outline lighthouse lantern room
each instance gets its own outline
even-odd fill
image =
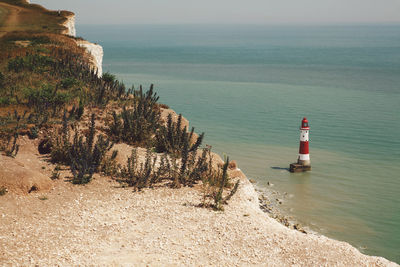
[[[309,130],[310,130],[307,118],[304,117],[301,123],[300,132],[300,140],[299,155],[297,163],[294,163],[290,164],[290,169],[289,167],[290,172],[300,172],[312,170],[311,169],[309,150]]]

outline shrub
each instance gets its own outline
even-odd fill
[[[73,184],[84,184],[90,182],[93,174],[99,170],[99,167],[105,157],[107,151],[111,149],[113,145],[108,139],[105,139],[103,135],[99,135],[95,144],[94,141],[96,135],[95,124],[95,116],[96,115],[92,114],[91,121],[89,129],[89,133],[86,139],[84,140],[83,136],[78,134],[78,132],[74,134],[74,139],[69,152],[71,170],[73,175]]]
[[[9,113],[8,119],[9,123],[15,124],[15,125],[11,130],[9,129],[8,131],[12,131],[5,135],[6,139],[7,140],[5,145],[3,144],[0,148],[0,150],[2,150],[5,152],[6,156],[12,157],[16,157],[19,151],[19,144],[17,144],[17,143],[19,136],[19,130],[23,127],[22,122],[25,118],[27,112],[24,112],[24,114],[20,116],[16,110],[14,112],[14,117],[12,117]],[[4,139],[4,136],[0,136],[3,137]]]
[[[180,161],[173,155],[165,154],[158,160],[156,155],[149,150],[147,150],[145,161],[141,163],[138,156],[136,149],[133,149],[131,156],[127,159],[127,164],[120,172],[120,181],[139,190],[146,187],[150,187],[164,179],[172,181],[172,187],[191,186],[202,180],[203,194],[203,201],[202,206],[214,208],[216,210],[222,210],[224,205],[236,192],[239,186],[239,180],[233,187],[229,179],[227,171],[229,163],[229,157],[221,168],[214,169],[212,165],[213,159],[211,153],[211,147],[207,147],[202,153],[201,157],[196,157],[196,152],[190,152],[187,156],[183,155]],[[157,160],[160,166],[156,167]],[[231,188],[227,193],[226,188]]]
[[[216,171],[212,170],[202,178],[203,194],[203,201],[202,206],[210,206],[216,210],[223,210],[223,205],[226,204],[237,191],[240,183],[239,179],[233,187],[229,180],[230,180],[227,171],[229,164],[229,156],[222,167]],[[207,198],[211,198],[213,202],[212,204],[206,204]],[[225,188],[232,188],[226,195],[224,193]]]
[[[125,105],[120,115],[114,111],[112,114],[113,119],[108,129],[108,132],[115,141],[123,141],[130,144],[149,146],[154,135],[159,127],[160,116],[160,112],[156,105],[158,98],[155,92],[154,94],[152,85],[149,90],[144,94],[141,87],[140,90],[134,92],[134,97],[132,101],[132,109],[128,109]]]
[[[204,132],[197,138],[195,142],[192,143],[194,131],[193,127],[190,133],[188,133],[186,127],[182,127],[182,117],[183,116],[179,115],[177,122],[173,122],[171,114],[169,113],[166,126],[162,126],[156,135],[156,148],[157,152],[166,152],[174,154],[180,156],[185,152],[185,148],[189,152],[196,151],[201,144],[204,137]]]
[[[137,150],[133,149],[130,157],[128,158],[126,167],[121,170],[121,176],[128,185],[137,188],[139,191],[143,188],[148,187],[155,183],[159,181],[161,173],[158,172],[155,168],[156,158],[149,149],[147,151],[146,158],[144,163],[139,164],[138,159]]]
[[[44,140],[43,148],[51,148],[45,150],[50,150],[50,159],[52,163],[60,163],[68,165],[70,164],[70,150],[72,145],[70,142],[70,135],[67,114],[65,110],[62,121],[62,128],[56,130],[52,137],[49,141]],[[39,149],[40,152],[40,146]]]
[[[116,160],[116,159],[118,152],[117,150],[114,150],[111,155],[112,156],[105,156],[101,164],[101,166],[100,168],[103,173],[108,176],[112,176],[112,177],[118,174],[118,166]]]
[[[201,157],[197,157],[197,148],[189,152],[188,148],[188,144],[184,146],[182,154],[181,165],[179,176],[179,183],[183,185],[187,185],[191,186],[198,182],[204,177],[210,180],[213,174],[211,151],[211,148],[207,148],[203,150]],[[178,184],[175,182],[176,186]]]
[[[221,210],[223,199],[223,191],[228,182],[228,176],[227,171],[229,163],[229,159],[228,157],[225,163],[222,168],[222,172],[220,171],[217,173],[218,177],[216,180],[215,187],[216,185],[217,190],[214,191],[212,195],[213,196],[214,204],[214,208],[218,210]]]
[[[16,130],[12,136],[13,137],[9,136],[5,150],[6,157],[7,156],[12,157],[16,157],[19,151],[19,144],[17,144],[17,142],[19,135],[18,131]],[[13,140],[12,142],[10,141]]]

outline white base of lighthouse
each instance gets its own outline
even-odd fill
[[[311,166],[310,159],[310,158],[309,154],[299,154],[298,163],[299,164],[303,165],[304,166]]]
[[[311,171],[311,167],[310,158],[309,154],[299,154],[298,160],[297,163],[294,163],[290,164],[289,172],[300,172]]]

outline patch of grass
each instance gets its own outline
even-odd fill
[[[41,196],[40,195],[39,200],[48,200],[48,197],[46,196]]]

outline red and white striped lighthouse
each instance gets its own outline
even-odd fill
[[[310,171],[311,169],[309,150],[309,129],[308,121],[306,117],[304,117],[301,124],[300,131],[300,140],[299,155],[297,163],[294,163],[290,164],[289,172],[301,172]]]
[[[309,129],[308,121],[306,117],[304,117],[301,124],[300,131],[300,141],[299,154],[298,163],[304,166],[310,166],[309,144]]]

